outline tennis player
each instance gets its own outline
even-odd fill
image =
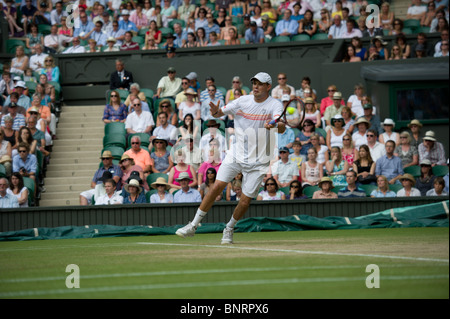
[[[269,74],[261,72],[251,78],[253,95],[245,95],[220,108],[218,104],[210,103],[210,110],[213,117],[217,118],[227,115],[234,115],[235,138],[236,142],[231,146],[219,169],[214,185],[202,201],[192,222],[176,231],[177,235],[184,238],[194,236],[199,223],[211,208],[217,196],[222,193],[227,184],[239,173],[243,174],[242,196],[223,232],[222,244],[233,244],[233,237],[234,227],[247,211],[252,199],[256,197],[264,177],[268,171],[271,157],[275,146],[276,132],[281,133],[285,131],[285,123],[268,124],[271,120],[279,118],[284,110],[281,102],[271,97],[270,92],[272,85],[272,80]]]

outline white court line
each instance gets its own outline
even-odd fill
[[[130,277],[171,276],[178,275],[201,274],[201,275],[205,274],[243,272],[259,272],[282,271],[313,270],[323,270],[330,269],[334,270],[339,269],[353,269],[364,268],[364,266],[358,265],[332,265],[328,266],[320,265],[314,265],[312,266],[303,266],[281,267],[240,268],[200,269],[186,270],[164,271],[146,272],[124,273],[103,274],[87,275],[81,275],[82,279],[117,278]],[[44,282],[50,281],[65,280],[66,276],[53,276],[51,277],[18,278],[0,280],[0,283],[14,283],[37,282],[41,281]],[[399,264],[394,264],[392,265],[379,265],[380,268],[390,268],[411,267],[415,265]]]
[[[251,250],[255,251],[278,252],[291,253],[306,254],[327,255],[348,256],[367,257],[374,258],[397,259],[406,260],[421,261],[425,261],[440,262],[449,263],[448,259],[425,258],[419,257],[397,256],[370,254],[343,253],[334,252],[314,251],[297,250],[283,249],[265,248],[251,247],[244,247],[237,245],[206,245],[186,244],[164,243],[137,242],[137,244],[145,245],[178,246],[195,247],[200,248],[204,247],[209,248],[235,249],[240,250]]]
[[[278,279],[223,281],[193,282],[161,284],[138,285],[120,286],[110,286],[87,288],[59,289],[45,290],[6,292],[0,294],[0,298],[25,297],[47,295],[56,295],[60,296],[64,294],[79,293],[87,294],[88,293],[95,293],[119,291],[153,290],[164,289],[196,288],[203,287],[236,286],[266,285],[273,284],[290,284],[313,283],[339,282],[360,281],[365,284],[366,277],[324,277],[320,278],[300,278]],[[383,276],[383,281],[404,280],[422,280],[449,279],[449,274],[443,275],[432,275],[410,276]]]

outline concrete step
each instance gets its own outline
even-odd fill
[[[100,159],[101,153],[101,149],[100,151],[98,148],[92,151],[86,151],[82,152],[78,151],[68,151],[64,152],[59,150],[55,152],[52,152],[51,158],[52,160],[57,159],[79,159],[81,158],[86,159],[90,159],[98,161]]]
[[[93,171],[91,176],[89,177],[78,177],[78,176],[70,178],[70,179],[66,177],[60,177],[46,178],[45,181],[45,185],[51,186],[56,185],[86,185],[87,188],[89,188],[91,182],[94,175],[95,171]],[[47,192],[44,194],[49,195]]]
[[[104,122],[102,120],[102,116],[100,115],[91,115],[87,116],[77,115],[73,115],[73,116],[65,114],[65,115],[61,114],[58,125],[61,126],[62,124],[69,123],[97,123],[98,126],[102,127],[104,126]]]
[[[58,139],[54,140],[53,146],[53,150],[48,168],[46,173],[45,184],[46,192],[42,194],[41,199],[39,203],[41,207],[79,205],[79,194],[83,191],[89,189],[91,181],[100,163],[101,151],[103,148],[104,124],[101,119],[103,115],[104,105],[98,106],[63,106],[58,125],[57,135]]]
[[[64,123],[64,126],[60,127],[63,128],[97,128],[102,127],[103,131],[104,130],[104,125],[103,121],[101,125],[97,123],[91,122],[87,123],[80,121],[76,122],[70,123]],[[60,128],[59,126],[58,129]],[[102,124],[103,126],[101,126]]]
[[[46,190],[46,194],[47,192],[51,192],[54,197],[59,196],[60,193],[75,192],[80,193],[90,188],[90,184],[87,185],[83,184],[75,184],[71,185],[45,185]]]
[[[104,134],[102,133],[89,132],[83,133],[82,132],[70,134],[71,133],[60,133],[58,130],[57,135],[59,140],[74,140],[93,139],[103,139]]]
[[[88,105],[86,106],[63,106],[62,109],[62,113],[89,113],[93,112],[96,113],[103,112],[105,105]]]
[[[92,159],[72,158],[73,159],[62,158],[50,159],[50,164],[48,168],[48,171],[55,170],[75,170],[82,169],[80,170],[92,169],[93,167],[97,167],[94,169],[98,169],[98,166],[100,162],[99,158],[97,156],[97,159],[93,158]]]
[[[73,134],[71,135],[82,134],[93,134],[104,135],[104,128],[102,127],[94,126],[92,127],[80,127],[68,128],[66,127],[58,128],[57,133],[58,131],[58,137],[59,139],[61,135],[66,135]]]
[[[51,183],[52,178],[66,178],[79,177],[86,178],[84,177],[90,178],[92,179],[95,173],[96,169],[92,170],[93,169],[86,169],[74,170],[72,166],[70,170],[64,169],[61,164],[61,169],[59,170],[54,169],[46,171],[46,177],[45,181]]]
[[[86,152],[97,151],[100,153],[102,149],[102,142],[99,142],[98,145],[79,145],[78,143],[72,144],[73,143],[68,143],[62,146],[59,142],[58,147],[54,147],[54,149],[52,153],[52,158],[54,154],[58,153],[71,152],[78,152],[82,153]]]
[[[41,207],[45,207],[64,206],[75,206],[79,205],[79,193],[76,197],[73,192],[66,192],[68,193],[63,193],[59,194],[57,198],[56,197],[48,198],[44,197],[44,193],[39,203],[40,208]]]
[[[96,137],[92,138],[88,138],[80,139],[76,141],[76,144],[72,144],[74,139],[69,140],[71,141],[60,139],[59,138],[53,141],[54,151],[57,147],[62,146],[68,146],[70,142],[71,146],[76,145],[78,146],[76,147],[84,146],[89,145],[87,146],[97,145],[97,146],[102,148],[103,142],[103,136],[101,136],[101,138],[97,135]]]

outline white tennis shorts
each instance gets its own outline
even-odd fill
[[[244,195],[250,198],[255,198],[258,194],[263,179],[269,170],[269,163],[241,163],[234,160],[233,156],[227,155],[221,165],[218,171],[216,178],[221,181],[228,183],[232,181],[238,173],[242,173],[243,175],[242,191]]]

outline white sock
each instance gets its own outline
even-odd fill
[[[234,227],[238,221],[233,218],[235,217],[231,217],[230,221],[228,222],[226,226],[229,228],[234,228]]]
[[[206,216],[207,212],[204,212],[199,209],[198,209],[194,218],[192,222],[190,223],[194,226],[197,227],[199,223],[200,223],[204,216]]]

